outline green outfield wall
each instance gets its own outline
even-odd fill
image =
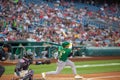
[[[120,56],[120,47],[86,47],[85,54],[88,56]]]
[[[12,41],[10,42],[0,42],[0,46],[2,46],[4,44],[10,44],[11,46],[11,50],[12,56],[11,54],[11,59],[14,59],[14,55],[19,55],[19,57],[20,59],[23,55],[23,50],[21,46],[19,45],[23,45],[27,51],[28,50],[31,49],[32,52],[36,53],[36,56],[38,56],[38,58],[41,58],[41,52],[47,49],[46,48],[47,46],[48,55],[49,53],[48,57],[51,58],[53,57],[53,55],[57,50],[57,46],[61,45],[59,44],[57,44],[53,42],[36,42],[20,41]],[[120,56],[120,47],[89,47],[83,46],[79,45],[81,46],[73,46],[73,49],[72,50],[74,54],[74,56]]]

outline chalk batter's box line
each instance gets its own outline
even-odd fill
[[[84,80],[93,80],[100,79],[111,78],[115,78],[120,77],[120,75],[115,75],[117,76],[105,76],[97,77],[87,78]]]

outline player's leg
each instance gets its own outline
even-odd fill
[[[4,67],[0,65],[0,78],[5,71],[5,68]]]
[[[58,61],[56,71],[46,72],[46,74],[59,74],[61,71],[65,66],[66,62],[60,61]]]
[[[83,78],[83,77],[78,75],[76,69],[74,62],[70,61],[72,60],[67,60],[66,62],[66,66],[71,66],[72,70],[75,75],[75,80],[77,79],[82,80]]]
[[[72,60],[67,60],[66,62],[66,66],[70,66],[71,67],[74,74],[76,75],[77,73],[76,68],[74,62],[70,61]]]
[[[56,71],[53,71],[42,73],[42,78],[45,79],[46,79],[46,75],[55,74],[59,74],[61,71],[65,66],[66,62],[60,61],[58,61]]]

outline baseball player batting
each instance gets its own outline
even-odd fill
[[[76,68],[74,64],[70,59],[69,61],[69,55],[71,54],[72,48],[72,43],[67,42],[63,42],[62,45],[63,46],[59,46],[58,51],[58,59],[56,71],[44,72],[42,74],[42,78],[45,80],[46,80],[46,75],[57,74],[58,74],[62,71],[65,66],[70,66],[72,69],[73,73],[75,76],[75,78],[79,78],[80,80],[84,77],[82,77],[78,75],[77,76]]]

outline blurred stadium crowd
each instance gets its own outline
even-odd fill
[[[32,41],[37,42],[42,41],[46,41],[59,43],[67,40],[68,41],[72,41],[74,46],[75,45],[79,45],[94,46],[98,47],[105,46],[120,46],[120,5],[119,0],[115,0],[117,1],[115,3],[113,0],[109,0],[112,2],[107,3],[106,0],[103,1],[105,2],[100,3],[100,0],[18,0],[18,2],[12,2],[12,0],[0,0],[0,41]]]

